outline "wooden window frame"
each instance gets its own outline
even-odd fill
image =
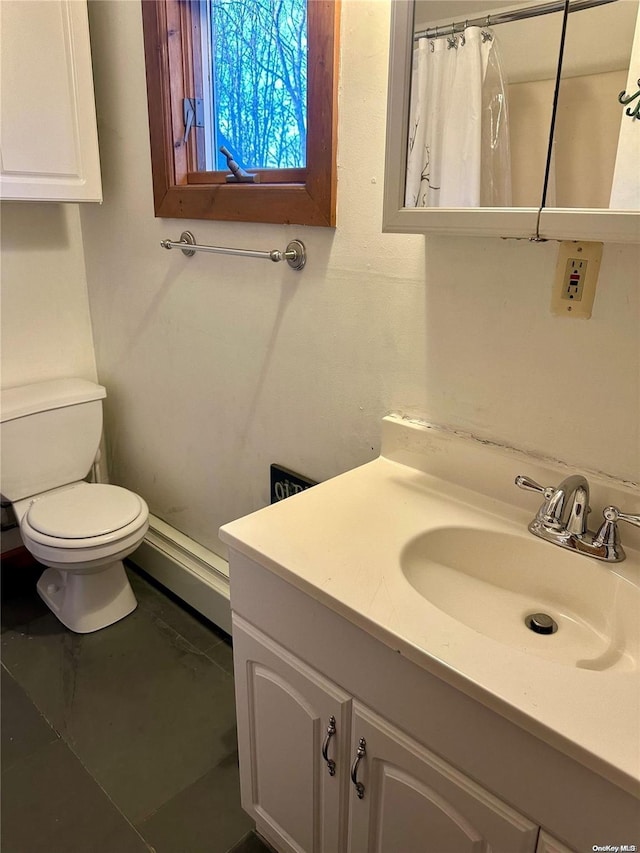
[[[340,0],[308,0],[308,65],[307,168],[291,170],[259,170],[261,183],[225,183],[223,172],[197,171],[195,134],[191,133],[185,144],[182,108],[183,97],[199,97],[197,80],[193,74],[193,52],[200,49],[196,18],[191,16],[191,0],[142,0],[142,6],[155,217],[303,224],[335,227],[337,171],[336,167],[338,50]]]

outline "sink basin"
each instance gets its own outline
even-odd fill
[[[636,670],[640,659],[639,622],[640,592],[636,586],[602,563],[527,536],[512,535],[498,531],[459,527],[440,527],[419,535],[406,545],[401,554],[401,565],[405,578],[418,594],[447,615],[486,636],[527,653],[569,666],[594,670]],[[546,613],[558,624],[557,632],[549,634],[534,633],[525,623],[526,616],[535,613]]]

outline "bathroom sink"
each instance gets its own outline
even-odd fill
[[[401,567],[406,579],[416,592],[434,606],[459,622],[490,638],[525,652],[557,663],[590,670],[636,670],[640,659],[640,641],[637,615],[640,611],[640,591],[607,565],[527,536],[513,535],[499,531],[451,526],[436,528],[413,538],[402,550]],[[545,614],[558,626],[554,633],[537,633],[524,622],[532,614]],[[541,618],[540,626],[545,631],[551,623]]]
[[[235,563],[236,583],[245,585],[246,618],[257,625],[264,616],[261,601],[276,602],[274,629],[295,643],[300,638],[296,593],[304,594],[318,615],[329,617],[326,654],[339,658],[343,648],[355,649],[358,655],[386,646],[384,673],[400,659],[402,671],[415,680],[416,693],[404,699],[412,720],[433,706],[439,709],[429,723],[438,729],[452,688],[540,740],[539,760],[545,765],[549,746],[576,761],[574,783],[584,785],[582,765],[635,797],[640,796],[640,616],[640,528],[627,524],[620,530],[627,559],[612,563],[564,549],[531,534],[527,528],[539,501],[514,486],[516,477],[524,470],[531,482],[560,484],[568,479],[566,467],[398,415],[385,417],[381,457],[227,525],[220,531]],[[604,507],[619,506],[631,513],[640,513],[640,491],[633,485],[589,474],[592,529],[598,527]],[[535,633],[524,624],[527,615],[543,613],[559,625],[555,634]],[[362,675],[362,701],[380,696],[386,703],[389,691]],[[307,637],[299,651],[309,665],[320,659]],[[278,617],[281,610],[296,617],[287,629]],[[438,678],[429,686],[418,677],[420,669]],[[593,788],[590,797],[600,798],[604,788]]]

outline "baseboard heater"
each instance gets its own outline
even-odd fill
[[[142,543],[129,558],[131,562],[166,587],[200,613],[227,633],[231,634],[231,619],[228,562],[156,517],[149,514],[149,529]]]

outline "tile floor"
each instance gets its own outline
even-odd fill
[[[231,639],[132,568],[128,572],[140,606],[129,617],[101,631],[83,636],[64,629],[40,600],[34,587],[41,568],[8,566],[2,573],[1,697],[2,713],[2,799],[1,850],[9,853],[268,853],[239,802]]]

